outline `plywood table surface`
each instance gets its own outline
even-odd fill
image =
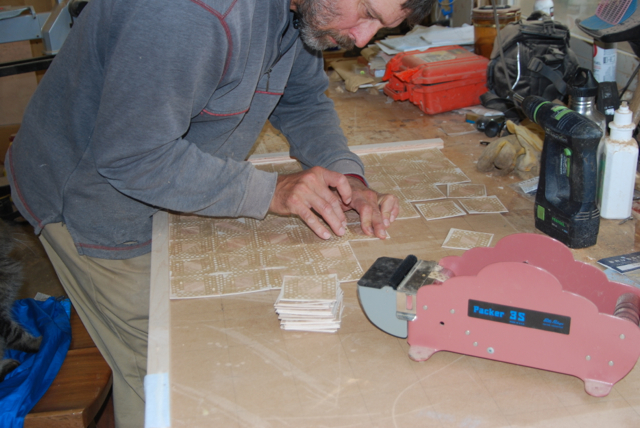
[[[336,334],[283,331],[273,307],[279,290],[227,296],[177,300],[168,300],[168,265],[156,262],[152,292],[152,307],[163,315],[151,320],[149,373],[169,373],[170,427],[522,427],[640,427],[640,371],[638,367],[616,385],[608,397],[594,398],[585,393],[582,381],[570,376],[446,352],[439,352],[427,361],[419,363],[409,360],[407,342],[376,329],[365,317],[357,299],[355,282],[340,284],[345,294],[345,306],[341,327]],[[390,240],[350,244],[364,271],[380,256],[403,257],[411,253],[421,259],[436,260],[463,251],[441,248],[449,228],[495,233],[492,245],[503,236],[519,232],[533,232],[533,204],[510,188],[518,177],[497,177],[476,172],[474,163],[482,149],[478,145],[481,135],[450,138],[442,134],[435,134],[445,140],[444,154],[467,174],[473,183],[485,184],[489,195],[496,194],[510,211],[504,214],[469,215],[427,222],[421,218],[398,220],[389,228]],[[603,220],[598,245],[589,249],[573,251],[577,259],[593,263],[599,258],[638,250],[634,220],[624,223]],[[463,122],[461,118],[451,115],[446,120]],[[383,100],[372,100],[383,108]],[[415,121],[427,120],[416,114]],[[347,120],[347,133],[353,123]],[[167,256],[154,253],[154,258]]]
[[[570,376],[441,351],[425,362],[418,363],[409,360],[407,342],[377,330],[365,317],[357,299],[356,283],[344,283],[345,307],[341,327],[337,334],[282,331],[273,307],[278,290],[233,296],[171,301],[170,351],[171,427],[512,427],[526,426],[591,427],[633,427],[640,423],[640,369],[636,369],[615,386],[609,397],[595,398],[585,394],[582,381]],[[379,255],[402,257],[410,252],[421,258],[437,259],[460,251],[441,249],[442,231],[419,219],[398,221],[389,231],[392,236],[409,238],[403,246],[394,245],[394,239],[379,243],[379,249],[362,251],[355,243],[354,250],[366,267]],[[491,215],[477,230],[515,232],[514,228],[499,215]],[[446,220],[447,227],[468,228],[470,216]]]

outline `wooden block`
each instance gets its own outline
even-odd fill
[[[26,417],[24,425],[25,428],[70,428],[74,427],[85,428],[94,419],[105,402],[111,389],[112,382],[111,369],[95,346],[94,348],[77,349],[69,351],[60,371],[49,389],[32,410]]]
[[[72,306],[70,321],[72,334],[72,338],[69,351],[59,372],[49,389],[27,416],[24,424],[24,428],[85,428],[95,420],[97,428],[113,428],[115,423],[113,416],[113,404],[111,396],[112,374],[111,370],[92,340],[74,308]]]

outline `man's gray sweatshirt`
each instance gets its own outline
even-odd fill
[[[65,222],[81,255],[114,259],[132,258],[150,251],[153,214],[160,209],[211,216],[243,216],[261,218],[266,214],[275,189],[277,175],[257,170],[245,159],[267,119],[288,138],[292,153],[305,167],[322,166],[339,172],[363,175],[362,163],[348,149],[332,102],[323,94],[328,85],[321,54],[305,49],[293,24],[288,0],[91,0],[75,23],[69,36],[41,82],[28,107],[20,129],[6,159],[14,203],[38,234],[47,223]]]

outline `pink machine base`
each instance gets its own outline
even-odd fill
[[[640,296],[640,290],[628,285],[609,281],[604,273],[595,267],[575,260],[570,250],[560,242],[546,236],[533,234],[517,234],[504,237],[494,248],[474,248],[459,256],[446,257],[438,263],[455,275],[440,285],[423,286],[417,291],[416,318],[408,324],[409,357],[417,361],[426,360],[437,351],[448,351],[572,375],[584,380],[587,394],[599,397],[608,395],[613,385],[631,371],[640,355],[640,327],[629,320],[613,316],[619,296],[628,293]]]

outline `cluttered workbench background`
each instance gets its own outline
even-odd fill
[[[596,398],[587,394],[582,380],[571,376],[447,352],[438,352],[426,362],[413,362],[408,358],[409,344],[376,328],[364,315],[355,281],[342,282],[344,312],[336,334],[283,331],[274,307],[279,289],[214,297],[170,299],[170,270],[167,214],[161,212],[155,220],[147,398],[147,426],[202,427],[400,427],[524,427],[635,427],[640,425],[640,370],[636,367],[604,397]],[[446,256],[463,254],[463,250],[442,246],[452,229],[492,234],[492,247],[500,238],[520,232],[542,234],[534,228],[533,198],[518,191],[519,175],[479,172],[476,165],[487,147],[482,142],[496,142],[465,121],[469,109],[429,115],[409,101],[393,102],[405,94],[384,95],[377,87],[355,90],[364,81],[356,79],[345,84],[340,73],[360,75],[368,62],[354,59],[331,65],[331,59],[342,59],[343,52],[324,52],[331,81],[328,94],[334,101],[348,140],[355,152],[360,146],[381,147],[418,141],[434,145],[476,185],[481,184],[505,205],[507,212],[463,215],[427,221],[420,215],[399,220],[389,228],[390,239],[383,241],[353,241],[349,244],[363,272],[380,256],[401,258],[410,253],[424,260],[439,260]],[[471,9],[489,0],[470,2],[438,2],[439,12],[431,20],[440,23],[450,20],[450,34],[475,38],[477,53],[490,56],[495,29],[491,10]],[[3,69],[4,82],[0,87],[0,138],[3,151],[18,128],[25,106],[47,66],[29,68],[39,72],[13,75],[15,64]],[[623,220],[601,220],[597,246],[571,251],[574,257],[600,269],[597,260],[640,250],[636,217]],[[572,46],[584,65],[591,64],[593,46],[576,27],[575,20],[592,15],[597,0],[556,0],[556,22],[565,22],[573,33]],[[29,263],[24,297],[32,297],[32,287],[40,291],[44,284],[55,283],[50,295],[61,293],[52,268],[39,261],[46,258],[40,245],[25,248],[40,257],[22,257]],[[6,33],[0,58],[5,64],[33,55],[39,63],[50,61],[53,57],[39,58],[51,48],[39,41],[6,43],[13,35]],[[263,162],[289,150],[284,136],[267,124],[251,154]],[[45,0],[0,0],[0,5],[31,5],[19,19],[27,19],[58,4],[63,8],[68,2]],[[636,65],[636,55],[618,54],[617,74],[608,80],[612,87],[623,87]],[[520,19],[519,7],[501,10],[500,25]],[[441,100],[427,89],[424,104]],[[522,2],[524,17],[532,10],[533,0]],[[41,39],[43,35],[28,32],[18,40]],[[476,30],[460,27],[462,17],[467,24],[471,17]],[[475,79],[474,90],[484,90],[484,82]],[[375,73],[384,73],[386,65],[376,65]],[[485,76],[484,69],[475,69],[475,77]],[[461,54],[455,46],[452,51],[435,55]],[[567,355],[558,352],[556,358],[572,361]],[[639,97],[631,109],[639,111]],[[57,20],[68,31],[68,21]],[[451,39],[447,44],[467,44]],[[536,5],[554,2],[535,0]],[[399,39],[390,42],[398,48]],[[470,82],[466,75],[458,80]]]
[[[606,397],[596,398],[585,394],[583,382],[576,377],[447,352],[437,352],[429,361],[419,363],[409,360],[407,342],[382,332],[368,322],[358,301],[355,282],[343,283],[344,311],[340,328],[336,334],[283,331],[273,306],[280,291],[274,290],[230,296],[169,301],[167,254],[155,249],[165,237],[154,235],[154,258],[149,365],[151,375],[156,367],[168,367],[172,426],[281,427],[393,427],[406,426],[437,427],[460,426],[487,427],[553,426],[564,427],[638,426],[640,422],[640,369],[634,368]],[[522,179],[514,174],[501,176],[477,171],[476,164],[485,147],[480,143],[488,138],[466,122],[463,110],[428,116],[409,102],[395,102],[376,91],[361,89],[354,93],[345,92],[340,81],[332,81],[328,93],[334,101],[350,146],[418,140],[443,139],[442,153],[466,174],[473,183],[486,185],[487,195],[496,195],[508,209],[507,213],[463,216],[426,222],[423,218],[396,221],[389,229],[390,239],[374,245],[355,242],[351,245],[364,271],[379,256],[402,257],[411,253],[424,260],[437,260],[445,255],[460,255],[464,251],[441,248],[450,228],[494,233],[493,246],[500,237],[519,232],[535,232],[532,201],[513,188]],[[598,259],[639,250],[635,219],[626,222],[603,220],[597,246],[573,251],[575,258],[595,265]],[[288,150],[286,140],[273,128],[266,126],[253,153],[254,158]]]
[[[440,138],[444,141],[443,154],[468,175],[472,182],[486,185],[488,194],[495,195],[509,208],[509,212],[501,215],[519,232],[537,233],[534,223],[532,198],[527,199],[513,189],[523,179],[515,173],[501,176],[493,173],[482,173],[477,170],[476,165],[488,142],[493,141],[466,121],[466,114],[473,109],[463,109],[429,116],[409,102],[394,102],[376,89],[361,89],[356,92],[345,91],[343,81],[334,78],[327,93],[334,102],[341,121],[341,126],[351,146]],[[604,232],[598,236],[598,246],[585,251],[575,250],[576,259],[595,264],[599,258],[640,250],[640,236],[636,233],[635,220],[625,222],[601,219],[601,228]],[[260,155],[289,151],[286,139],[268,123],[263,130],[252,154]]]

